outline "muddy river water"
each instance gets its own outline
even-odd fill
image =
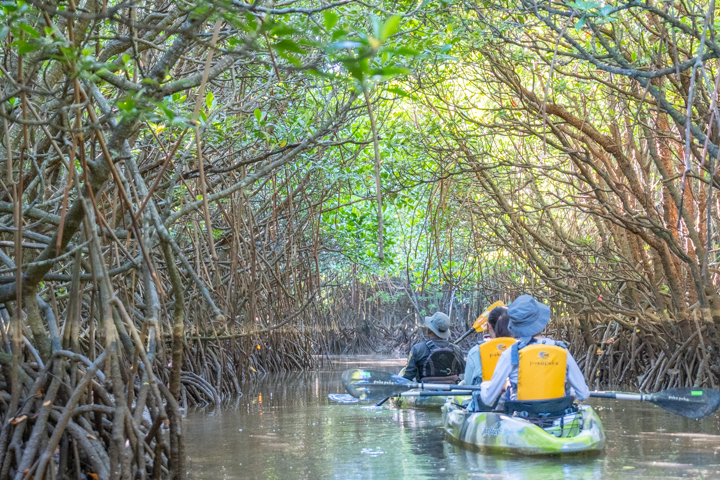
[[[720,479],[720,416],[693,420],[671,415],[651,405],[611,400],[593,401],[605,428],[607,439],[604,453],[592,456],[541,458],[485,454],[468,450],[447,440],[442,430],[440,411],[399,410],[333,403],[326,397],[330,393],[345,393],[340,378],[343,369],[361,366],[396,371],[403,365],[403,359],[377,360],[360,358],[335,361],[333,369],[266,377],[258,385],[247,386],[248,394],[230,404],[188,412],[184,423],[189,476],[195,479],[437,479],[445,478],[532,479],[666,479],[674,478]]]

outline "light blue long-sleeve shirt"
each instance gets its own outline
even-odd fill
[[[500,394],[508,378],[513,386],[516,386],[518,381],[518,366],[512,366],[511,348],[508,348],[500,357],[496,366],[492,379],[481,383],[481,399],[487,405],[492,405],[495,400]],[[587,399],[590,393],[583,374],[572,355],[568,350],[567,355],[566,380],[573,389],[567,394],[574,395],[580,401]],[[542,337],[533,339],[529,344],[541,344],[554,345],[557,343],[553,339]],[[513,388],[513,395],[510,400],[516,400],[516,388]],[[468,355],[468,365],[470,359]]]
[[[466,363],[464,375],[464,381],[466,385],[479,385],[482,381],[482,363],[478,344],[471,348],[468,353]],[[477,377],[477,381],[473,381],[475,377]]]
[[[472,347],[468,353],[468,357],[465,363],[465,385],[479,385],[482,381],[482,361],[480,358],[480,346],[479,344]],[[478,381],[472,381],[476,376]]]

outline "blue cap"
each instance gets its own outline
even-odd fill
[[[510,319],[508,327],[513,336],[517,338],[524,338],[531,337],[541,332],[549,322],[550,318],[550,308],[546,305],[538,301],[530,295],[521,295],[514,300],[507,310],[508,315]]]

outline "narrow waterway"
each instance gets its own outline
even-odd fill
[[[184,425],[190,479],[412,479],[464,478],[555,479],[657,479],[664,478],[720,479],[720,419],[718,415],[700,420],[692,420],[667,414],[652,405],[612,401],[593,401],[603,422],[607,437],[605,453],[592,456],[549,458],[527,458],[510,455],[488,455],[468,450],[447,440],[441,427],[441,411],[398,410],[332,403],[327,397],[328,393],[345,393],[340,378],[341,370],[358,366],[397,371],[404,361],[361,359],[337,360],[334,370],[291,374],[266,378],[248,394],[231,405],[188,412]]]

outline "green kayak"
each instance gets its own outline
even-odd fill
[[[517,453],[529,455],[545,455],[602,451],[605,443],[605,436],[602,424],[596,413],[590,406],[582,405],[577,413],[566,415],[562,421],[556,420],[551,427],[541,428],[521,418],[494,412],[471,413],[459,406],[451,398],[442,407],[444,429],[448,435],[464,444],[491,451]]]
[[[432,409],[439,410],[445,403],[447,399],[447,396],[399,396],[391,399],[392,404],[395,408],[402,409]],[[418,392],[422,391],[418,389],[408,390],[408,393],[413,392]]]

